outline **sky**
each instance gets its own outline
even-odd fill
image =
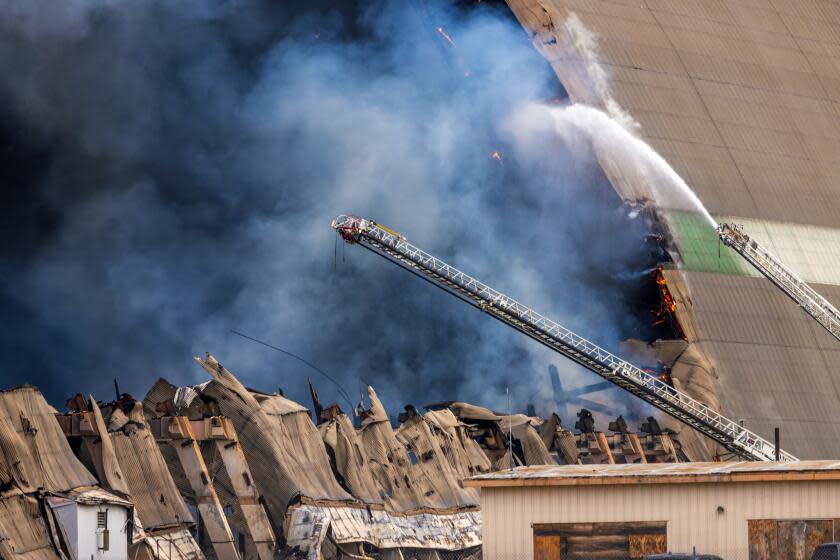
[[[322,398],[349,407],[337,385],[354,400],[370,382],[393,415],[405,405],[460,399],[503,410],[509,386],[514,409],[532,402],[543,415],[554,407],[548,367],[555,364],[568,389],[598,380],[593,375],[362,248],[343,245],[328,225],[337,214],[352,213],[371,218],[405,235],[411,242],[613,351],[625,337],[651,337],[648,318],[639,314],[638,286],[652,262],[645,221],[622,206],[603,174],[584,135],[558,135],[549,124],[516,118],[530,104],[561,106],[567,101],[562,87],[503,3],[457,4],[436,0],[333,2],[70,0],[57,8],[43,0],[20,3],[0,0],[0,180],[4,213],[0,257],[0,385],[36,384],[57,408],[77,390],[110,401],[114,384],[140,399],[159,376],[181,385],[208,380],[191,358],[210,352],[250,387],[283,393],[308,406],[307,376],[311,376]],[[616,390],[597,396],[621,413],[639,406]],[[287,355],[232,333],[241,332],[303,358],[338,382]]]

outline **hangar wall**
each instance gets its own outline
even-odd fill
[[[840,305],[840,4],[822,0],[506,0],[540,52],[549,60],[572,100],[606,108],[615,103],[639,124],[637,131],[685,179],[717,220],[738,222],[832,302]],[[686,322],[695,327],[689,337],[714,365],[709,382],[717,385],[724,414],[744,421],[762,436],[771,438],[774,425],[781,428],[784,449],[804,459],[840,456],[840,417],[833,413],[840,399],[840,378],[834,374],[840,361],[840,345],[773,287],[741,263],[735,254],[719,248],[714,231],[696,214],[657,199],[649,186],[629,179],[617,162],[599,153],[599,161],[619,195],[630,201],[653,200],[662,212],[673,237],[679,272],[688,292],[680,307]],[[593,67],[607,71],[601,77]]]

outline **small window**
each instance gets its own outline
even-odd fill
[[[97,529],[107,529],[108,521],[107,523],[108,515],[108,511],[107,510],[103,511],[97,511]]]

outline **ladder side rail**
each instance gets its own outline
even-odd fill
[[[771,270],[775,268],[782,270],[781,279],[786,281],[780,287],[789,289],[794,292],[799,291],[797,295],[807,303],[814,305],[818,310],[837,321],[840,321],[840,312],[829,302],[809,285],[805,282],[798,278],[788,269],[771,255],[765,251],[759,250],[751,244],[748,244],[742,249],[747,253],[754,256],[756,263],[761,266],[756,268]],[[742,253],[742,256],[748,256]]]
[[[383,249],[399,261],[406,259],[413,269],[426,276],[431,275],[433,283],[443,280],[445,285],[467,296],[473,303],[509,324],[503,314],[509,314],[543,336],[536,335],[513,324],[519,330],[545,344],[544,336],[556,343],[548,345],[610,381],[617,374],[643,393],[633,392],[647,401],[685,421],[695,427],[705,423],[711,429],[700,430],[733,451],[732,445],[752,458],[772,459],[774,448],[770,443],[713,410],[709,407],[623,360],[516,301],[410,244],[403,238],[373,224],[359,236],[373,242],[372,250]],[[794,460],[793,456],[784,453],[786,460]],[[723,437],[714,437],[718,431]]]
[[[745,249],[741,254],[745,258],[797,303],[804,307],[824,315],[830,320],[833,314],[836,320],[840,320],[840,313],[831,313],[833,306],[805,283],[791,278],[785,274],[779,276],[772,274],[772,262],[761,256],[756,256]]]
[[[719,228],[718,232],[723,242],[734,249],[760,272],[790,297],[834,336],[840,340],[840,312],[826,299],[755,241],[728,224],[722,224]]]
[[[611,354],[581,337],[568,337],[574,339],[569,342],[576,347],[582,345],[584,351],[590,354],[594,353],[597,357],[615,367],[622,365],[626,368],[634,368],[636,367],[620,360]],[[521,319],[531,322],[532,326],[544,327],[548,320],[524,306],[515,302],[520,309],[516,309]],[[665,396],[666,400],[670,400],[671,392],[676,390],[639,369],[636,381],[648,382],[661,383],[663,387],[660,387],[659,396]],[[451,269],[448,265],[440,267],[436,259],[422,259],[427,263],[431,263],[438,266],[441,271],[449,275],[450,279],[461,280],[468,277],[459,271],[451,275]],[[689,396],[682,400],[691,399],[692,408],[699,411],[707,417],[714,417],[710,409],[698,401],[693,401]],[[394,237],[385,232],[379,237],[384,241],[392,241]],[[504,296],[492,290],[489,294],[496,295],[495,302],[499,302]],[[416,251],[406,249],[405,254],[409,256],[417,255]],[[725,423],[717,421],[717,426],[727,427]],[[540,316],[540,321],[533,321],[534,315]],[[464,285],[468,287],[474,282],[468,281]],[[729,435],[736,435],[730,430]],[[566,331],[570,335],[574,335],[570,331]],[[730,421],[730,426],[736,425]],[[559,325],[554,324],[555,327],[560,328]],[[398,247],[404,249],[408,247]]]
[[[768,266],[767,261],[759,258],[746,250],[741,251],[739,246],[733,246],[743,257],[755,267],[774,284],[783,291],[836,338],[840,339],[840,313],[831,304],[804,282],[790,279],[787,275],[774,275],[772,267]]]

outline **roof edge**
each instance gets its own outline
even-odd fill
[[[802,471],[788,472],[779,471],[775,472],[751,472],[695,475],[646,475],[569,477],[521,478],[494,478],[490,479],[470,478],[464,480],[464,486],[472,488],[515,487],[578,486],[597,486],[630,485],[719,483],[750,482],[803,481],[817,481],[840,480],[840,471]]]

